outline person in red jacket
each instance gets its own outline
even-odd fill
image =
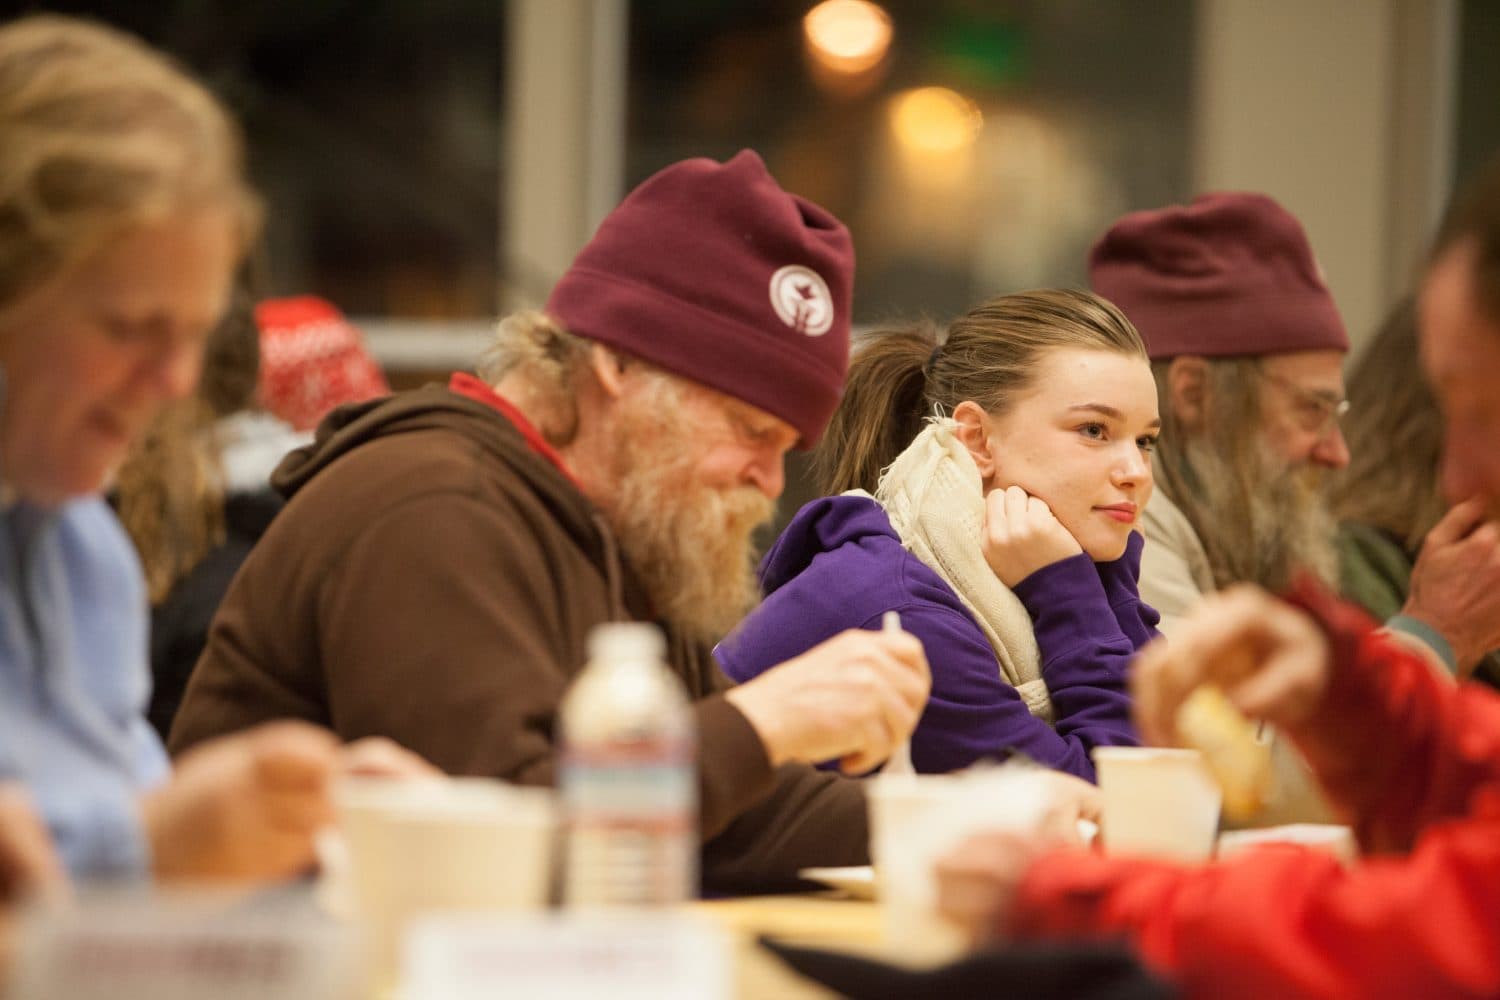
[[[1115,938],[1129,941],[1148,964],[1178,984],[1188,998],[1500,997],[1500,696],[1475,684],[1453,686],[1438,680],[1424,660],[1375,632],[1373,621],[1310,584],[1302,584],[1283,602],[1251,587],[1232,589],[1207,600],[1170,642],[1149,647],[1135,665],[1136,716],[1144,737],[1153,742],[1173,742],[1177,707],[1201,683],[1217,683],[1244,712],[1285,728],[1303,751],[1326,790],[1355,828],[1365,861],[1347,869],[1331,856],[1291,845],[1269,846],[1200,868],[1047,847],[1033,839],[995,834],[968,842],[942,862],[938,871],[944,911],[979,938]],[[1494,544],[1500,503],[1500,166],[1497,160],[1448,215],[1423,285],[1420,310],[1423,365],[1445,412],[1444,488],[1450,500],[1484,503],[1489,519],[1473,533],[1475,544]]]

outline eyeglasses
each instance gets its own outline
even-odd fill
[[[1316,434],[1320,438],[1328,435],[1349,412],[1351,402],[1346,398],[1334,398],[1329,394],[1304,388],[1286,378],[1257,367],[1260,377],[1278,386],[1290,395],[1296,405],[1296,421],[1305,432]]]

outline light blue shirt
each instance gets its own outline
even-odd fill
[[[149,853],[139,815],[140,794],[165,779],[169,768],[163,748],[142,714],[149,695],[148,604],[137,555],[114,514],[101,499],[89,496],[46,511],[21,502],[0,508],[0,779],[21,779],[43,814],[67,868],[76,879],[140,877],[149,869]]]

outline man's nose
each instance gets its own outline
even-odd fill
[[[759,456],[746,467],[746,481],[772,500],[778,500],[785,487],[785,476],[783,458],[779,453],[773,456]]]
[[[1311,453],[1311,457],[1315,464],[1334,470],[1341,470],[1349,465],[1351,457],[1346,440],[1340,427],[1336,423],[1328,433],[1318,440]]]

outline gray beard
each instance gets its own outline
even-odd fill
[[[1218,586],[1250,581],[1275,592],[1283,591],[1300,571],[1308,571],[1329,587],[1338,584],[1337,524],[1327,504],[1320,470],[1309,467],[1287,468],[1272,456],[1260,455],[1248,478],[1211,448],[1195,441],[1186,452],[1195,480],[1195,495],[1189,502],[1196,510],[1192,519],[1207,552]]]
[[[620,414],[613,456],[613,481],[617,486],[604,508],[628,562],[638,574],[657,614],[690,641],[714,643],[730,631],[761,600],[751,537],[757,526],[771,520],[775,504],[752,487],[724,491],[699,484],[690,442],[682,441],[681,424],[663,420],[657,407],[648,405]]]

